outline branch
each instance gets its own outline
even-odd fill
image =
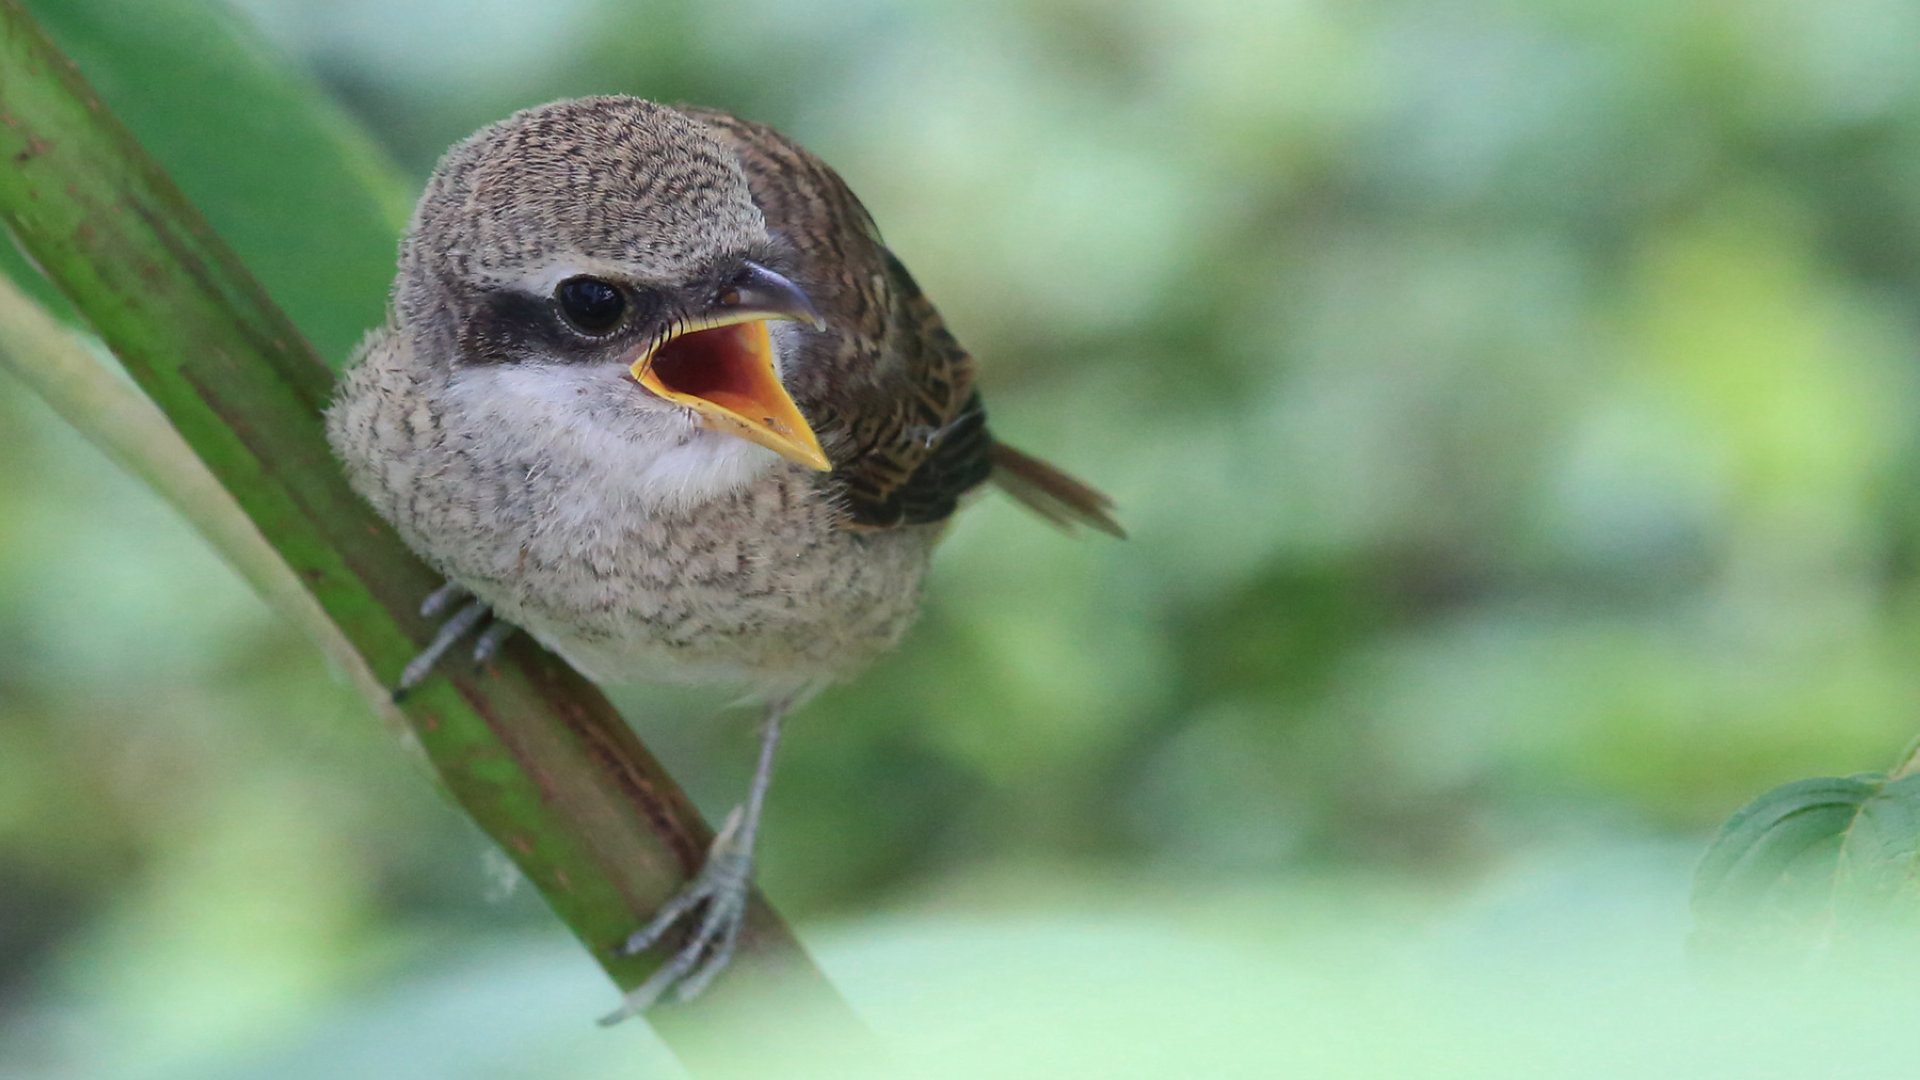
[[[15,0],[0,0],[0,217],[46,275],[75,305],[300,582],[354,653],[370,695],[391,684],[433,632],[416,609],[438,580],[349,489],[325,442],[320,412],[332,392],[332,377],[310,346]],[[697,868],[712,834],[695,809],[597,690],[521,634],[484,675],[452,664],[397,710],[451,795],[501,847],[620,987],[634,987],[657,965],[652,957],[618,958],[611,951]],[[840,1034],[848,1046],[870,1038],[771,909],[756,894],[733,970],[697,1002],[649,1017],[664,1039],[698,1073],[724,1068],[703,1032],[747,994],[777,984],[783,1009],[806,1015],[805,1027]],[[24,367],[57,361],[63,350],[45,337],[11,342]],[[116,420],[77,398],[69,414],[100,439]],[[217,530],[209,535],[245,566]],[[34,321],[13,308],[15,329]]]

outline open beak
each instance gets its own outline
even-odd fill
[[[768,321],[772,319],[803,321],[820,328],[823,322],[803,292],[787,278],[749,262],[746,275],[691,320],[676,325],[667,339],[644,350],[629,368],[634,378],[652,394],[692,409],[708,427],[742,437],[817,471],[830,471],[832,467],[811,428],[783,386],[775,370]]]

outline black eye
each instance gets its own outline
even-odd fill
[[[602,279],[582,276],[566,279],[556,288],[556,298],[567,321],[580,331],[591,334],[605,333],[619,324],[626,308],[626,298],[618,287]]]

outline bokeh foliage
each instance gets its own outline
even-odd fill
[[[1712,828],[1756,793],[1798,777],[1886,768],[1916,726],[1920,322],[1920,4],[1905,0],[1667,4],[1643,0],[1347,4],[1324,0],[837,4],[245,0],[244,22],[205,1],[42,0],[31,6],[317,343],[337,360],[378,316],[405,198],[447,142],[517,107],[575,93],[617,91],[731,107],[789,130],[842,170],[980,362],[998,431],[1109,488],[1135,539],[1068,543],[992,498],[968,511],[943,552],[926,618],[902,651],[795,723],[772,797],[762,882],[789,913],[865,925],[878,910],[994,911],[1044,894],[1212,897],[1360,878],[1389,893],[1468,894],[1588,850],[1700,851]],[[75,1053],[50,1016],[115,1030],[162,1067],[229,1060],[336,1001],[378,993],[479,932],[517,941],[549,932],[536,904],[488,881],[480,844],[416,779],[351,699],[176,521],[9,384],[0,383],[0,1006],[58,1062]],[[752,763],[748,715],[709,719],[720,698],[633,690],[622,703],[710,810],[733,801]],[[272,118],[317,93],[339,110],[346,156],[288,147]]]

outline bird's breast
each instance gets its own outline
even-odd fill
[[[561,527],[530,522],[510,567],[497,562],[468,584],[506,618],[526,628],[588,675],[603,682],[655,681],[793,688],[852,672],[895,643],[916,615],[932,537],[930,533],[858,534],[836,528],[834,511],[808,477],[782,468],[741,489],[682,510]]]

